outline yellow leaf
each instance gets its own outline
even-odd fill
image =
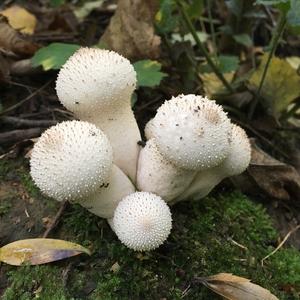
[[[33,34],[36,26],[37,21],[35,16],[27,11],[27,10],[17,5],[14,5],[0,12],[3,16],[7,17],[8,21],[12,28],[18,30],[23,33],[28,34]]]
[[[286,57],[286,61],[290,64],[293,69],[297,70],[300,66],[300,57],[294,56],[290,56],[292,57]]]
[[[4,262],[8,264],[18,266],[24,263],[28,263],[32,265],[36,265],[43,264],[59,260],[77,255],[84,253],[90,255],[90,251],[82,246],[75,243],[57,239],[37,238],[35,239],[19,240],[4,246],[0,250],[0,261]]]
[[[199,74],[204,86],[205,95],[210,98],[214,98],[214,95],[221,94],[227,92],[226,88],[225,88],[223,83],[220,80],[215,74],[216,73],[201,73],[203,74]],[[223,75],[228,82],[231,82],[233,78],[234,74],[234,72],[230,72],[228,73],[224,73]]]
[[[262,103],[269,111],[273,116],[277,117],[282,111],[286,109],[288,105],[296,99],[300,94],[300,78],[297,73],[286,60],[275,57],[273,57],[269,66],[267,73],[261,92],[262,99]],[[250,76],[249,82],[252,88],[258,89],[262,76],[265,65],[269,54],[265,53],[262,58],[261,64],[255,72]]]
[[[249,279],[237,276],[227,273],[221,273],[219,274],[204,278],[200,278],[200,282],[218,294],[229,300],[280,300],[272,294],[267,290],[258,285],[251,283]]]

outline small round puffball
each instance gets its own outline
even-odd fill
[[[113,222],[113,226],[116,234],[123,244],[136,251],[146,251],[154,249],[160,246],[167,238],[172,227],[172,219],[170,210],[168,206],[162,198],[154,194],[146,192],[136,192],[121,200],[114,213]]]
[[[111,172],[113,155],[111,146],[106,136],[94,125],[87,122],[79,121],[66,121],[54,126],[45,131],[34,146],[31,156],[30,163],[30,169],[31,175],[36,185],[47,195],[54,198],[59,201],[68,200],[75,201],[85,197],[95,191],[102,185],[107,183]]]
[[[136,86],[136,73],[130,62],[124,57],[113,51],[91,48],[81,48],[72,55],[63,66],[58,75],[56,83],[56,89],[58,97],[62,104],[76,115],[80,117],[90,117],[98,113],[96,111],[102,111],[113,105],[130,105],[131,95]]]
[[[213,101],[201,96],[191,95],[181,95],[166,102],[159,108],[155,117],[151,122],[151,133],[154,137],[161,154],[175,165],[182,168],[192,170],[201,170],[213,167],[219,164],[225,159],[229,152],[229,141],[231,133],[231,124],[229,119],[223,109]]]

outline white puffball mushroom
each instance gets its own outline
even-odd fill
[[[123,244],[136,251],[145,251],[152,250],[160,246],[167,238],[170,233],[172,226],[172,219],[170,210],[168,206],[162,198],[154,194],[146,192],[136,192],[122,199],[116,208],[112,222],[114,231]]]
[[[197,170],[210,168],[219,164],[225,159],[229,152],[229,140],[231,128],[231,124],[229,119],[223,109],[213,101],[203,97],[190,94],[192,95],[179,95],[166,102],[158,109],[155,117],[151,122],[151,134],[155,138],[158,149],[165,158],[177,166],[183,168],[191,170]]]
[[[30,161],[30,169],[31,175],[35,183],[47,196],[52,197],[59,201],[68,200],[75,201],[83,198],[95,191],[102,185],[106,184],[109,177],[112,163],[112,148],[106,136],[94,125],[86,122],[78,121],[66,121],[50,128],[43,133],[33,148]]]
[[[137,188],[142,191],[150,192],[158,195],[168,202],[172,200],[183,192],[191,183],[196,174],[196,171],[192,171],[180,168],[167,160],[162,156],[156,146],[155,139],[148,140],[144,148],[140,149],[137,174]]]
[[[84,207],[92,213],[101,217],[109,219],[113,217],[115,209],[120,201],[126,196],[135,192],[135,188],[127,176],[115,165],[113,165],[110,177],[107,184],[98,189],[95,193],[92,194],[79,203]]]
[[[135,182],[137,160],[139,149],[137,142],[142,139],[131,107],[131,97],[136,85],[136,74],[132,65],[127,59],[113,51],[93,48],[81,48],[72,55],[63,66],[60,71],[56,83],[56,89],[59,100],[66,108],[74,113],[79,119],[93,123],[103,131],[107,136],[112,144],[114,155],[114,163],[119,167]]]
[[[201,171],[199,171],[189,187],[179,196],[177,198],[172,204],[179,201],[191,199],[198,200],[204,197],[220,182],[225,178],[228,177],[240,174],[245,171],[248,166],[250,162],[251,156],[251,148],[249,140],[244,130],[240,127],[236,125],[232,124],[231,136],[230,141],[230,150],[228,155],[222,163],[216,167]]]
[[[153,131],[152,133],[153,129],[152,130],[153,123],[153,119],[150,119],[147,123],[144,129],[144,133],[146,138],[146,140],[151,140],[149,139],[153,138]]]

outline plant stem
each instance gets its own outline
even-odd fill
[[[208,12],[209,22],[210,28],[212,39],[214,49],[214,53],[217,57],[217,49],[218,51],[217,47],[216,38],[214,27],[212,20],[212,16],[211,7],[212,3],[211,3],[212,1],[211,0],[207,0],[207,4]]]
[[[275,34],[273,36],[270,45],[270,49],[271,47],[269,54],[266,64],[265,64],[263,72],[258,89],[256,93],[255,97],[249,110],[248,119],[251,120],[255,111],[257,105],[259,101],[261,92],[267,73],[272,58],[274,53],[275,53],[279,40],[284,30],[286,22],[286,15],[282,14],[278,23]]]
[[[184,20],[194,39],[197,45],[206,59],[208,63],[216,75],[222,82],[229,92],[233,94],[234,90],[226,79],[215,64],[204,46],[200,40],[192,23],[189,17],[186,12],[185,8],[184,8],[182,3],[181,0],[176,0],[177,5],[182,15]]]

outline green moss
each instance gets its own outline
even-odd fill
[[[286,300],[293,299],[299,299],[300,271],[300,254],[294,249],[282,248],[265,262],[265,266],[261,267],[261,259],[273,250],[277,236],[270,219],[262,206],[251,201],[239,193],[232,193],[224,196],[209,197],[196,203],[181,203],[172,208],[174,223],[172,232],[166,243],[157,250],[147,253],[135,253],[121,244],[104,220],[91,215],[79,206],[73,206],[64,218],[61,234],[62,238],[76,241],[92,248],[94,253],[91,257],[81,256],[74,265],[71,275],[65,288],[54,278],[61,278],[63,270],[68,262],[61,262],[60,266],[34,267],[17,269],[10,276],[10,287],[5,293],[5,299],[32,299],[33,281],[38,280],[39,284],[44,286],[44,291],[51,289],[49,299],[86,299],[92,300],[113,299],[181,299],[185,290],[185,299],[221,299],[216,295],[201,285],[190,284],[195,276],[207,276],[221,272],[227,272],[246,277],[270,290],[280,299]],[[40,294],[40,299],[48,299],[44,294]],[[48,278],[48,283],[44,283],[42,278]],[[29,298],[20,298],[24,294]],[[119,268],[111,268],[117,264]],[[39,274],[43,269],[45,274]]]
[[[4,296],[1,298],[4,300],[26,300],[30,299],[39,298],[45,300],[62,300],[71,299],[68,295],[64,289],[63,285],[63,281],[61,279],[62,275],[62,271],[58,267],[50,266],[37,266],[33,267],[29,266],[23,266],[18,269],[10,272],[9,272],[8,276],[10,281],[12,282],[10,287],[6,290]]]
[[[1,198],[0,207],[0,217],[9,212],[9,211],[11,207],[11,202],[10,204],[9,200],[6,199],[2,200]]]

